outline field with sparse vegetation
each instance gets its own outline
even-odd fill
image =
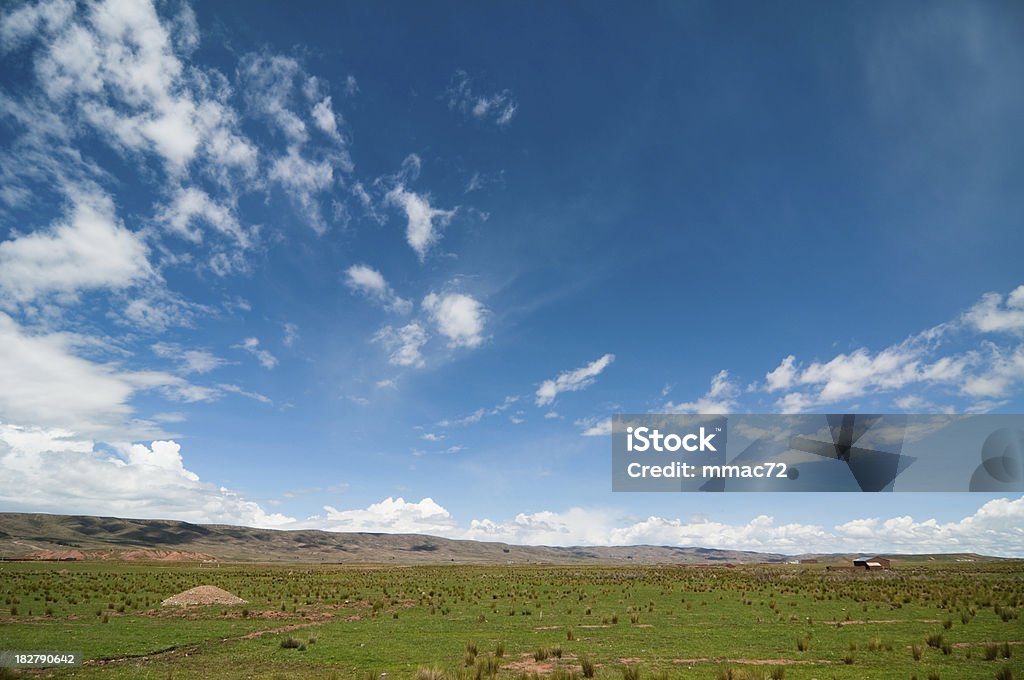
[[[1024,563],[1013,561],[977,563],[905,563],[888,572],[827,572],[822,565],[622,567],[438,566],[392,567],[155,564],[125,563],[0,563],[0,649],[79,651],[86,665],[69,670],[0,671],[0,677],[224,678],[553,678],[671,678],[811,680],[885,678],[929,680],[1024,679]],[[163,607],[161,600],[203,583],[215,585],[246,600],[247,604]]]

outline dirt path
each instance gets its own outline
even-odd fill
[[[212,642],[219,642],[224,644],[247,640],[257,639],[264,636],[312,628],[337,620],[351,621],[358,620],[363,617],[356,615],[341,617],[331,614],[319,614],[312,620],[253,631],[242,635],[231,636],[217,640],[208,640],[198,644],[181,646],[176,645],[145,653],[87,660],[82,663],[86,666],[104,666],[124,662],[147,661],[159,658],[173,658],[201,653],[200,645]]]

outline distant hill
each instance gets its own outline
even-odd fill
[[[647,546],[609,547],[550,547],[449,539],[415,534],[343,533],[308,530],[283,531],[223,525],[206,525],[168,520],[146,520],[25,513],[0,513],[0,559],[142,560],[267,562],[437,564],[441,563],[482,564],[740,564],[790,561],[796,557],[778,554],[690,547]],[[915,561],[963,559],[972,561],[993,559],[969,554],[913,557]],[[823,561],[841,559],[836,555],[806,555]]]
[[[673,563],[682,564],[780,562],[791,559],[783,555],[741,551],[651,546],[610,547],[548,547],[449,539],[415,534],[343,533],[308,530],[283,531],[224,525],[204,525],[168,520],[141,520],[104,517],[17,513],[0,513],[0,558],[57,559],[148,559],[170,559],[195,560],[212,557],[227,561],[433,564],[451,562],[466,564],[530,564],[616,563],[631,564]]]

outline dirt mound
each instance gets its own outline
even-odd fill
[[[244,604],[248,602],[218,587],[209,585],[198,586],[163,600],[161,604],[165,606],[209,605],[211,604],[230,605]]]

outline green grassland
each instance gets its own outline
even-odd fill
[[[196,565],[140,563],[0,563],[0,649],[80,651],[87,662],[75,669],[0,672],[0,677],[226,678],[417,678],[503,678],[534,677],[790,679],[940,678],[944,680],[1024,678],[1024,562],[922,563],[907,562],[886,573],[828,572],[820,565],[711,566],[432,566],[224,565],[214,568]],[[162,599],[202,583],[219,586],[249,601],[239,606],[160,607]]]

